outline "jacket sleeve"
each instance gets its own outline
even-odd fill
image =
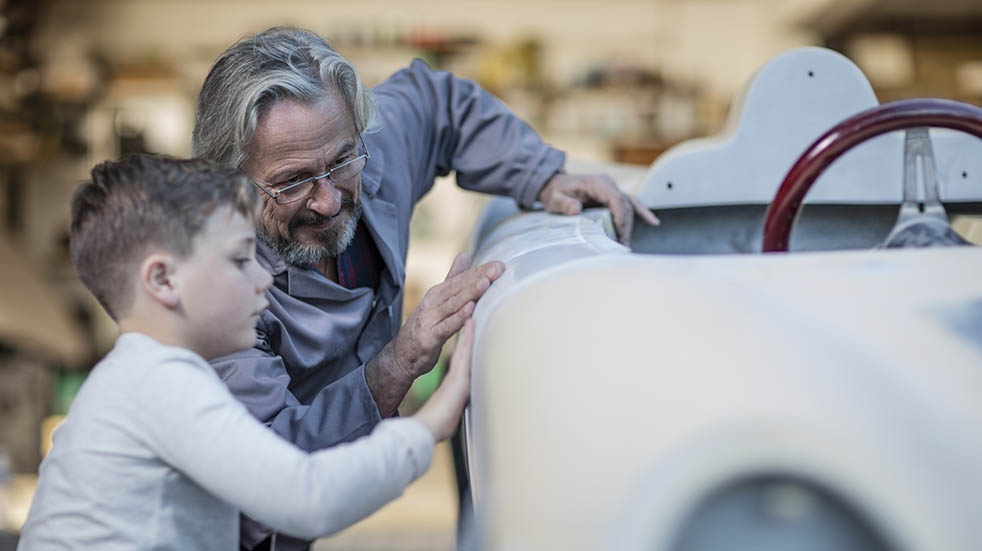
[[[320,390],[308,405],[302,404],[289,389],[290,378],[281,358],[258,345],[252,349],[220,358],[212,362],[213,367],[239,401],[243,403],[251,414],[285,439],[306,451],[312,451],[351,441],[370,433],[381,420],[376,403],[366,383],[364,364]]]
[[[432,187],[433,177],[456,171],[458,185],[468,190],[499,195],[511,195],[523,208],[532,208],[542,187],[565,163],[565,154],[543,142],[531,127],[515,115],[499,100],[472,81],[456,77],[449,72],[432,70],[422,60],[415,60],[409,68],[400,71],[374,89],[382,124],[381,132],[401,131],[409,159],[414,163],[414,192],[416,201]]]

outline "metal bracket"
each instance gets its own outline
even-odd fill
[[[948,223],[946,212],[939,199],[937,171],[933,150],[928,128],[924,127],[919,127],[906,130],[904,158],[905,168],[903,184],[904,193],[897,224],[898,225],[910,219],[926,215]],[[920,186],[923,190],[923,201],[921,201],[918,192]],[[921,169],[918,172],[918,159]]]

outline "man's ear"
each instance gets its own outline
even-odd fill
[[[140,286],[155,300],[167,308],[176,308],[180,302],[180,298],[175,277],[177,264],[173,255],[162,253],[153,253],[145,258],[140,264],[139,273]]]

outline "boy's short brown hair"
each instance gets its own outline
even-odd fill
[[[184,257],[191,252],[193,240],[213,212],[220,207],[228,206],[255,222],[257,214],[258,200],[255,188],[247,176],[237,170],[222,167],[202,159],[182,159],[142,154],[98,164],[91,170],[91,180],[83,183],[74,193],[71,204],[70,249],[72,262],[79,277],[109,314],[117,321],[131,305],[134,271],[145,254],[155,247]]]

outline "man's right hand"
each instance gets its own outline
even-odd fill
[[[477,301],[497,278],[504,272],[505,265],[497,260],[471,269],[469,255],[462,253],[456,257],[445,280],[427,291],[419,304],[393,339],[375,357],[366,367],[366,379],[378,406],[380,414],[384,417],[392,416],[415,378],[431,370],[438,358],[443,345],[451,336],[462,328],[473,312]]]

